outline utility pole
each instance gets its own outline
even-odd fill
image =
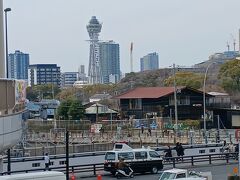
[[[221,142],[220,141],[220,118],[218,114],[217,116],[218,127],[217,136],[217,143]]]
[[[176,90],[177,92],[176,83],[176,77],[175,68],[175,64],[173,64],[173,68],[174,82],[174,99],[175,113],[175,117],[176,131],[178,130],[178,119],[177,104],[177,94]]]
[[[66,134],[66,180],[69,180],[69,132],[67,129]]]

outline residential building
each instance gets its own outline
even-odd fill
[[[89,101],[92,102],[96,102],[107,99],[111,99],[113,97],[111,95],[107,93],[102,93],[104,94],[95,94],[89,98]]]
[[[167,119],[174,123],[175,110],[174,87],[140,87],[131,90],[114,98],[119,99],[120,103],[120,108],[121,114],[125,116],[120,118],[133,117],[136,119],[144,119],[147,115],[151,114],[166,120]],[[230,128],[240,128],[240,111],[235,109],[231,109],[231,105],[229,101],[229,97],[223,94],[215,94],[213,95],[206,93],[206,123],[208,128],[217,128],[218,124],[218,117],[222,123],[221,127]],[[179,121],[189,120],[195,120],[200,121],[201,126],[203,127],[203,92],[198,90],[186,87],[177,87],[177,113]]]
[[[159,69],[159,57],[157,53],[155,52],[153,53],[149,53],[149,54],[145,56],[140,59],[140,71],[153,70]]]
[[[28,80],[28,76],[29,58],[29,54],[24,53],[18,50],[16,50],[15,53],[12,53],[8,55],[8,77],[14,79],[22,79],[27,81]]]
[[[57,86],[60,87],[61,85],[61,76],[60,67],[55,64],[35,64],[29,66],[28,75],[29,77],[28,82],[29,86],[38,85],[48,84],[52,84]]]
[[[111,83],[115,83],[119,82],[120,78],[120,63],[119,48],[119,44],[118,44],[113,41],[106,41],[108,42],[103,42],[99,43],[99,56],[101,67],[101,71],[103,82],[104,84]]]
[[[78,72],[64,72],[62,75],[62,87],[73,87],[74,84],[77,80],[78,82],[78,74],[79,76]]]
[[[118,112],[108,108],[108,106],[97,103],[96,103],[85,109],[85,114],[87,118],[88,119],[92,122],[97,122],[105,120],[105,122],[109,120],[111,121],[112,120],[117,119],[117,116]]]
[[[81,65],[78,70],[78,81],[84,81],[88,82],[88,79],[85,72],[85,66],[83,65]]]

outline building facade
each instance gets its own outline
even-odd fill
[[[146,115],[153,114],[167,122],[174,122],[175,118],[175,108],[174,87],[140,87],[131,90],[114,98],[119,99],[120,103],[120,110],[122,119],[132,117],[136,119],[144,119]],[[221,95],[220,96],[215,94],[213,95],[206,93],[206,122],[207,128],[214,128],[218,127],[218,117],[221,123],[221,127],[228,128],[240,128],[240,111],[236,109],[232,109],[229,97]],[[203,97],[203,92],[191,88],[185,87],[177,87],[177,113],[179,121],[190,120],[195,120],[200,122],[201,127],[203,127],[203,114],[204,110]]]
[[[153,70],[159,69],[159,57],[157,53],[155,51],[154,53],[150,53],[147,55],[141,58],[140,59],[140,71]]]
[[[78,82],[78,74],[79,76],[78,72],[64,72],[62,75],[62,86],[65,87],[73,87],[74,84],[77,80]]]
[[[14,79],[22,79],[27,81],[28,80],[28,76],[29,58],[29,54],[24,53],[18,50],[16,50],[15,53],[12,53],[8,55],[8,77]]]
[[[119,48],[119,44],[118,44],[113,41],[106,41],[108,42],[103,42],[99,43],[100,55],[100,60],[103,83],[105,84],[112,83],[117,83],[120,79],[120,61]]]
[[[28,73],[29,78],[28,81],[29,86],[38,85],[51,84],[55,85],[59,87],[61,86],[61,76],[60,67],[55,64],[35,64],[29,66]]]

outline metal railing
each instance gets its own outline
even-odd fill
[[[230,160],[238,160],[238,153],[221,153],[217,154],[213,154],[203,155],[191,156],[175,157],[167,158],[163,158],[163,162],[164,166],[176,168],[177,164],[183,164],[190,165],[187,167],[196,166],[197,164],[198,163],[207,162],[208,165],[209,164],[213,164],[213,162],[222,161],[219,163],[223,164],[227,163],[226,164],[230,163]],[[94,175],[96,175],[98,171],[103,171],[104,169],[103,163],[96,163],[94,164],[93,164],[69,166],[69,172],[80,173],[86,172],[89,173],[89,176]],[[12,174],[21,173],[37,172],[42,171],[46,171],[46,169],[44,168],[39,168],[35,169],[23,170],[7,172],[0,173],[0,175]],[[55,170],[60,171],[66,173],[66,168],[62,166],[60,167],[51,167],[50,165],[49,171]],[[32,159],[25,159],[22,161],[32,161]]]

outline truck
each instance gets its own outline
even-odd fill
[[[167,170],[166,170],[160,175],[159,180],[169,180],[173,179],[190,180],[212,180],[212,176],[211,172],[199,172],[189,171],[186,169],[180,169],[175,168]]]

